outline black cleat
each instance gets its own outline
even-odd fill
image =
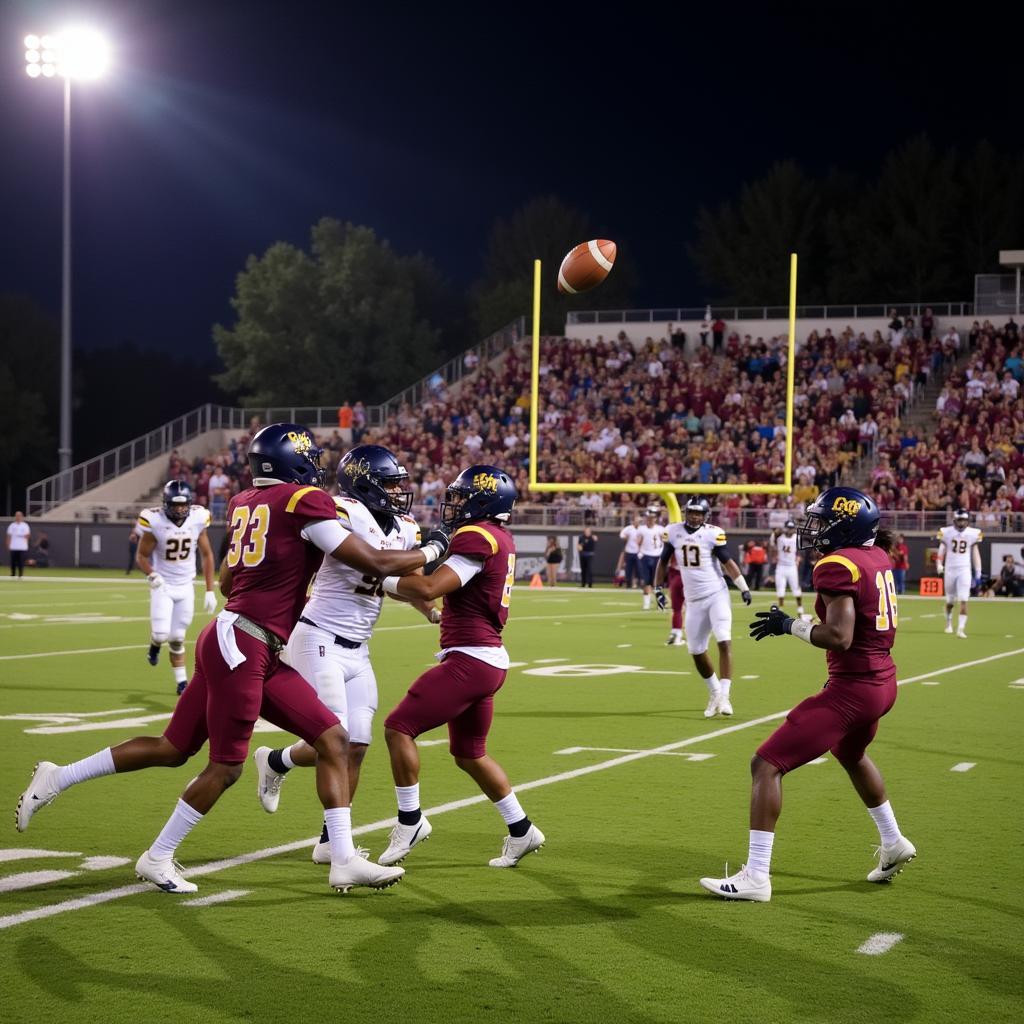
[[[151,643],[148,650],[147,656],[147,660],[151,666],[157,666],[159,658],[160,645]]]
[[[176,688],[176,692],[179,697],[182,695],[185,690],[187,685],[187,681],[178,683]]]

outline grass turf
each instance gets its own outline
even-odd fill
[[[238,1021],[357,1015],[379,1021],[828,1021],[1016,1019],[1024,986],[1018,947],[1024,899],[1019,885],[1022,691],[1008,685],[1024,675],[1024,606],[974,601],[966,642],[942,634],[941,601],[905,600],[895,654],[904,686],[873,747],[902,828],[918,846],[919,858],[890,886],[865,883],[878,835],[833,759],[788,776],[773,866],[774,899],[766,905],[724,903],[698,889],[697,877],[738,867],[745,855],[749,755],[779,720],[746,724],[784,711],[823,681],[823,653],[784,638],[756,644],[745,638],[748,610],[735,603],[734,718],[709,722],[701,716],[706,694],[685,648],[666,648],[667,616],[641,610],[635,593],[516,590],[506,641],[516,666],[499,697],[490,751],[507,768],[528,813],[547,832],[548,846],[512,872],[489,869],[504,830],[486,802],[436,813],[433,838],[409,857],[403,884],[384,893],[333,894],[305,846],[197,877],[201,897],[245,889],[232,901],[196,908],[151,890],[19,924],[17,914],[134,884],[132,864],[162,825],[197,764],[77,786],[36,817],[25,836],[10,829],[4,851],[49,850],[67,855],[0,861],[0,1020],[15,1021]],[[69,761],[137,734],[159,733],[164,721],[39,735],[25,730],[170,714],[175,696],[165,653],[157,670],[145,664],[149,591],[136,578],[63,572],[0,587],[0,716],[123,711],[64,723],[0,719],[0,802],[12,809],[36,759]],[[273,818],[258,808],[252,766],[181,848],[180,857],[192,867],[313,837],[320,822],[311,773],[292,772]],[[437,633],[412,611],[389,602],[372,648],[385,713],[431,659]],[[443,743],[422,747],[424,807],[475,796],[474,784],[453,766]],[[382,742],[371,747],[354,811],[357,826],[389,819],[395,805]],[[855,952],[879,931],[901,933],[904,939],[881,957]],[[16,873],[70,871],[70,878],[3,891]],[[646,750],[704,737],[674,750],[630,760],[613,749],[556,753],[571,747]],[[82,860],[97,856],[129,858],[128,864],[87,871]],[[376,855],[387,837],[383,824],[360,838]],[[253,740],[279,746],[283,734],[269,732]]]

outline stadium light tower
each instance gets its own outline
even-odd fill
[[[62,77],[64,81],[63,156],[63,201],[61,379],[59,462],[61,477],[59,491],[62,499],[69,495],[70,481],[66,474],[71,468],[72,451],[71,432],[71,224],[70,151],[71,81],[94,79],[102,75],[108,65],[109,51],[105,40],[95,31],[79,28],[70,28],[56,35],[29,35],[24,38],[26,73],[32,79]]]

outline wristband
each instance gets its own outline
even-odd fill
[[[811,635],[813,628],[813,624],[805,621],[789,618],[786,623],[788,632],[807,643],[812,645]]]
[[[748,592],[750,589],[743,575],[741,573],[734,581],[735,584],[738,590],[742,593]]]
[[[398,584],[400,580],[400,577],[394,576],[386,576],[381,582],[381,586],[384,591],[393,595],[398,596]]]
[[[420,549],[424,554],[425,558],[424,566],[434,561],[443,556],[440,547],[433,541],[423,545]]]

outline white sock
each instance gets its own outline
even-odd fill
[[[719,684],[720,689],[719,690],[721,696],[728,698],[730,694],[731,680],[732,679],[722,678]]]
[[[179,798],[174,811],[155,841],[150,847],[149,852],[152,857],[157,860],[167,860],[173,858],[177,848],[198,822],[202,820],[203,815]]]
[[[325,809],[324,818],[330,840],[332,863],[345,863],[355,855],[355,851],[351,828],[351,807],[346,807]]]
[[[651,605],[651,594],[644,594],[643,599],[643,609],[648,610]]]
[[[804,614],[804,609],[802,603],[798,602],[797,606],[797,610],[798,616],[802,617]]]
[[[712,672],[712,675],[704,680],[708,688],[710,694],[717,694],[719,690],[719,681],[716,674]]]
[[[901,838],[901,834],[889,801],[873,808],[868,808],[868,812],[874,821],[878,829],[881,843],[887,846],[891,846]]]
[[[116,772],[110,747],[66,766],[61,766],[57,776],[57,785],[58,791],[62,792],[71,786],[95,778],[110,775]]]
[[[292,747],[286,747],[281,750],[281,759],[285,767],[290,769],[296,766],[292,758]]]
[[[524,819],[526,815],[513,791],[508,796],[492,803],[502,817],[507,826]]]
[[[399,811],[414,811],[420,808],[419,783],[406,787],[395,787]]]
[[[185,666],[172,666],[175,682],[180,684],[187,682],[187,670]]]
[[[961,614],[959,618],[958,627],[958,631],[966,631],[967,619],[967,614]]]
[[[767,878],[770,874],[770,865],[775,832],[749,830],[749,847],[747,863],[748,872],[756,880]]]
[[[683,632],[681,628],[673,628],[671,631],[673,637],[682,638]]]

